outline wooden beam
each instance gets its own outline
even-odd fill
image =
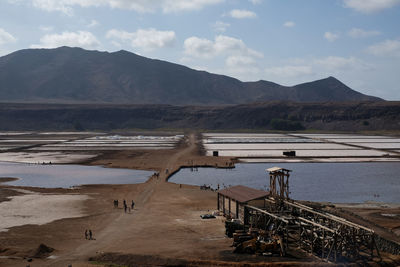
[[[258,212],[262,213],[279,220],[287,224],[289,221],[281,217],[276,215],[263,210],[252,206],[246,205],[247,208],[254,210]]]

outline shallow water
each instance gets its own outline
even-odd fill
[[[170,182],[185,184],[200,185],[208,184],[217,189],[218,183],[222,189],[224,185],[243,185],[259,189],[267,190],[269,185],[269,179],[265,169],[276,166],[293,170],[290,177],[290,195],[292,199],[340,203],[362,203],[367,201],[371,201],[393,203],[400,203],[400,162],[395,162],[391,163],[387,162],[379,163],[256,163],[236,164],[236,168],[230,170],[210,168],[201,168],[193,172],[189,169],[183,169],[170,178]]]
[[[68,165],[43,165],[35,164],[13,163],[0,162],[0,177],[11,177],[20,178],[19,180],[5,183],[10,185],[51,188],[59,188],[57,187],[68,188],[74,186],[88,184],[135,184],[144,182],[155,172],[149,171],[107,168],[96,166]]]

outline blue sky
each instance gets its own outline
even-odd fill
[[[25,48],[52,48],[66,45],[111,52],[123,49],[148,57],[165,60],[201,70],[232,76],[244,81],[268,80],[285,85],[291,85],[332,76],[336,77],[354,89],[366,94],[378,96],[388,100],[400,100],[400,0],[1,0],[0,5],[0,56]]]

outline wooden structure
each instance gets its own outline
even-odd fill
[[[325,212],[316,210],[310,207],[289,199],[289,170],[277,167],[268,169],[270,180],[270,196],[264,199],[265,203],[264,209],[248,204],[244,206],[244,224],[252,228],[262,229],[269,232],[280,236],[286,248],[291,243],[318,257],[328,261],[353,261],[366,259],[370,259],[376,256],[380,257],[379,251],[375,242],[375,234],[373,230]]]
[[[220,190],[218,193],[218,210],[222,212],[226,216],[232,218],[241,220],[243,223],[244,219],[244,208],[246,205],[250,205],[261,208],[265,208],[266,204],[265,200],[269,193],[266,191],[259,190],[240,185]]]
[[[375,242],[375,234],[373,230],[325,212],[317,211],[312,208],[290,200],[283,201],[283,205],[277,210],[276,199],[266,199],[266,208],[262,209],[255,207],[249,205],[245,206],[245,224],[255,228],[262,229],[278,234],[282,239],[286,249],[290,243],[306,251],[327,261],[347,261],[368,260],[380,255],[379,251]]]
[[[275,167],[265,170],[269,172],[270,188],[269,187],[270,195],[272,198],[289,199],[289,178],[291,170],[285,169],[278,167]]]

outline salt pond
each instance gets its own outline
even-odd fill
[[[122,169],[117,169],[105,168],[97,166],[65,165],[44,165],[34,164],[12,163],[0,162],[0,177],[10,177],[21,178],[18,180],[5,183],[9,185],[51,188],[58,188],[56,187],[68,188],[74,186],[88,184],[135,184],[145,182],[154,172],[149,171]]]
[[[193,172],[189,169],[183,169],[171,177],[170,182],[182,184],[202,185],[206,184],[216,188],[219,183],[220,187],[231,185],[244,185],[258,189],[268,189],[269,179],[264,169],[276,166],[293,170],[290,179],[290,190],[292,199],[340,203],[361,203],[369,201],[392,203],[400,203],[400,163],[396,162],[378,162],[373,163],[255,163],[237,164],[235,168],[230,170],[210,168],[201,168]]]
[[[400,149],[400,138],[396,137],[388,136],[358,135],[338,134],[243,134],[229,133],[231,134],[207,133],[203,135],[203,145],[207,155],[210,156],[217,150],[220,156],[238,157],[245,161],[251,160],[254,162],[256,157],[258,162],[265,162],[268,160],[279,159],[280,161],[293,162],[293,158],[285,158],[282,152],[296,150],[297,161],[308,162],[319,162],[323,159],[329,159],[330,162],[340,162],[339,158],[347,158],[347,161],[389,161],[400,160],[399,153],[393,150]]]

